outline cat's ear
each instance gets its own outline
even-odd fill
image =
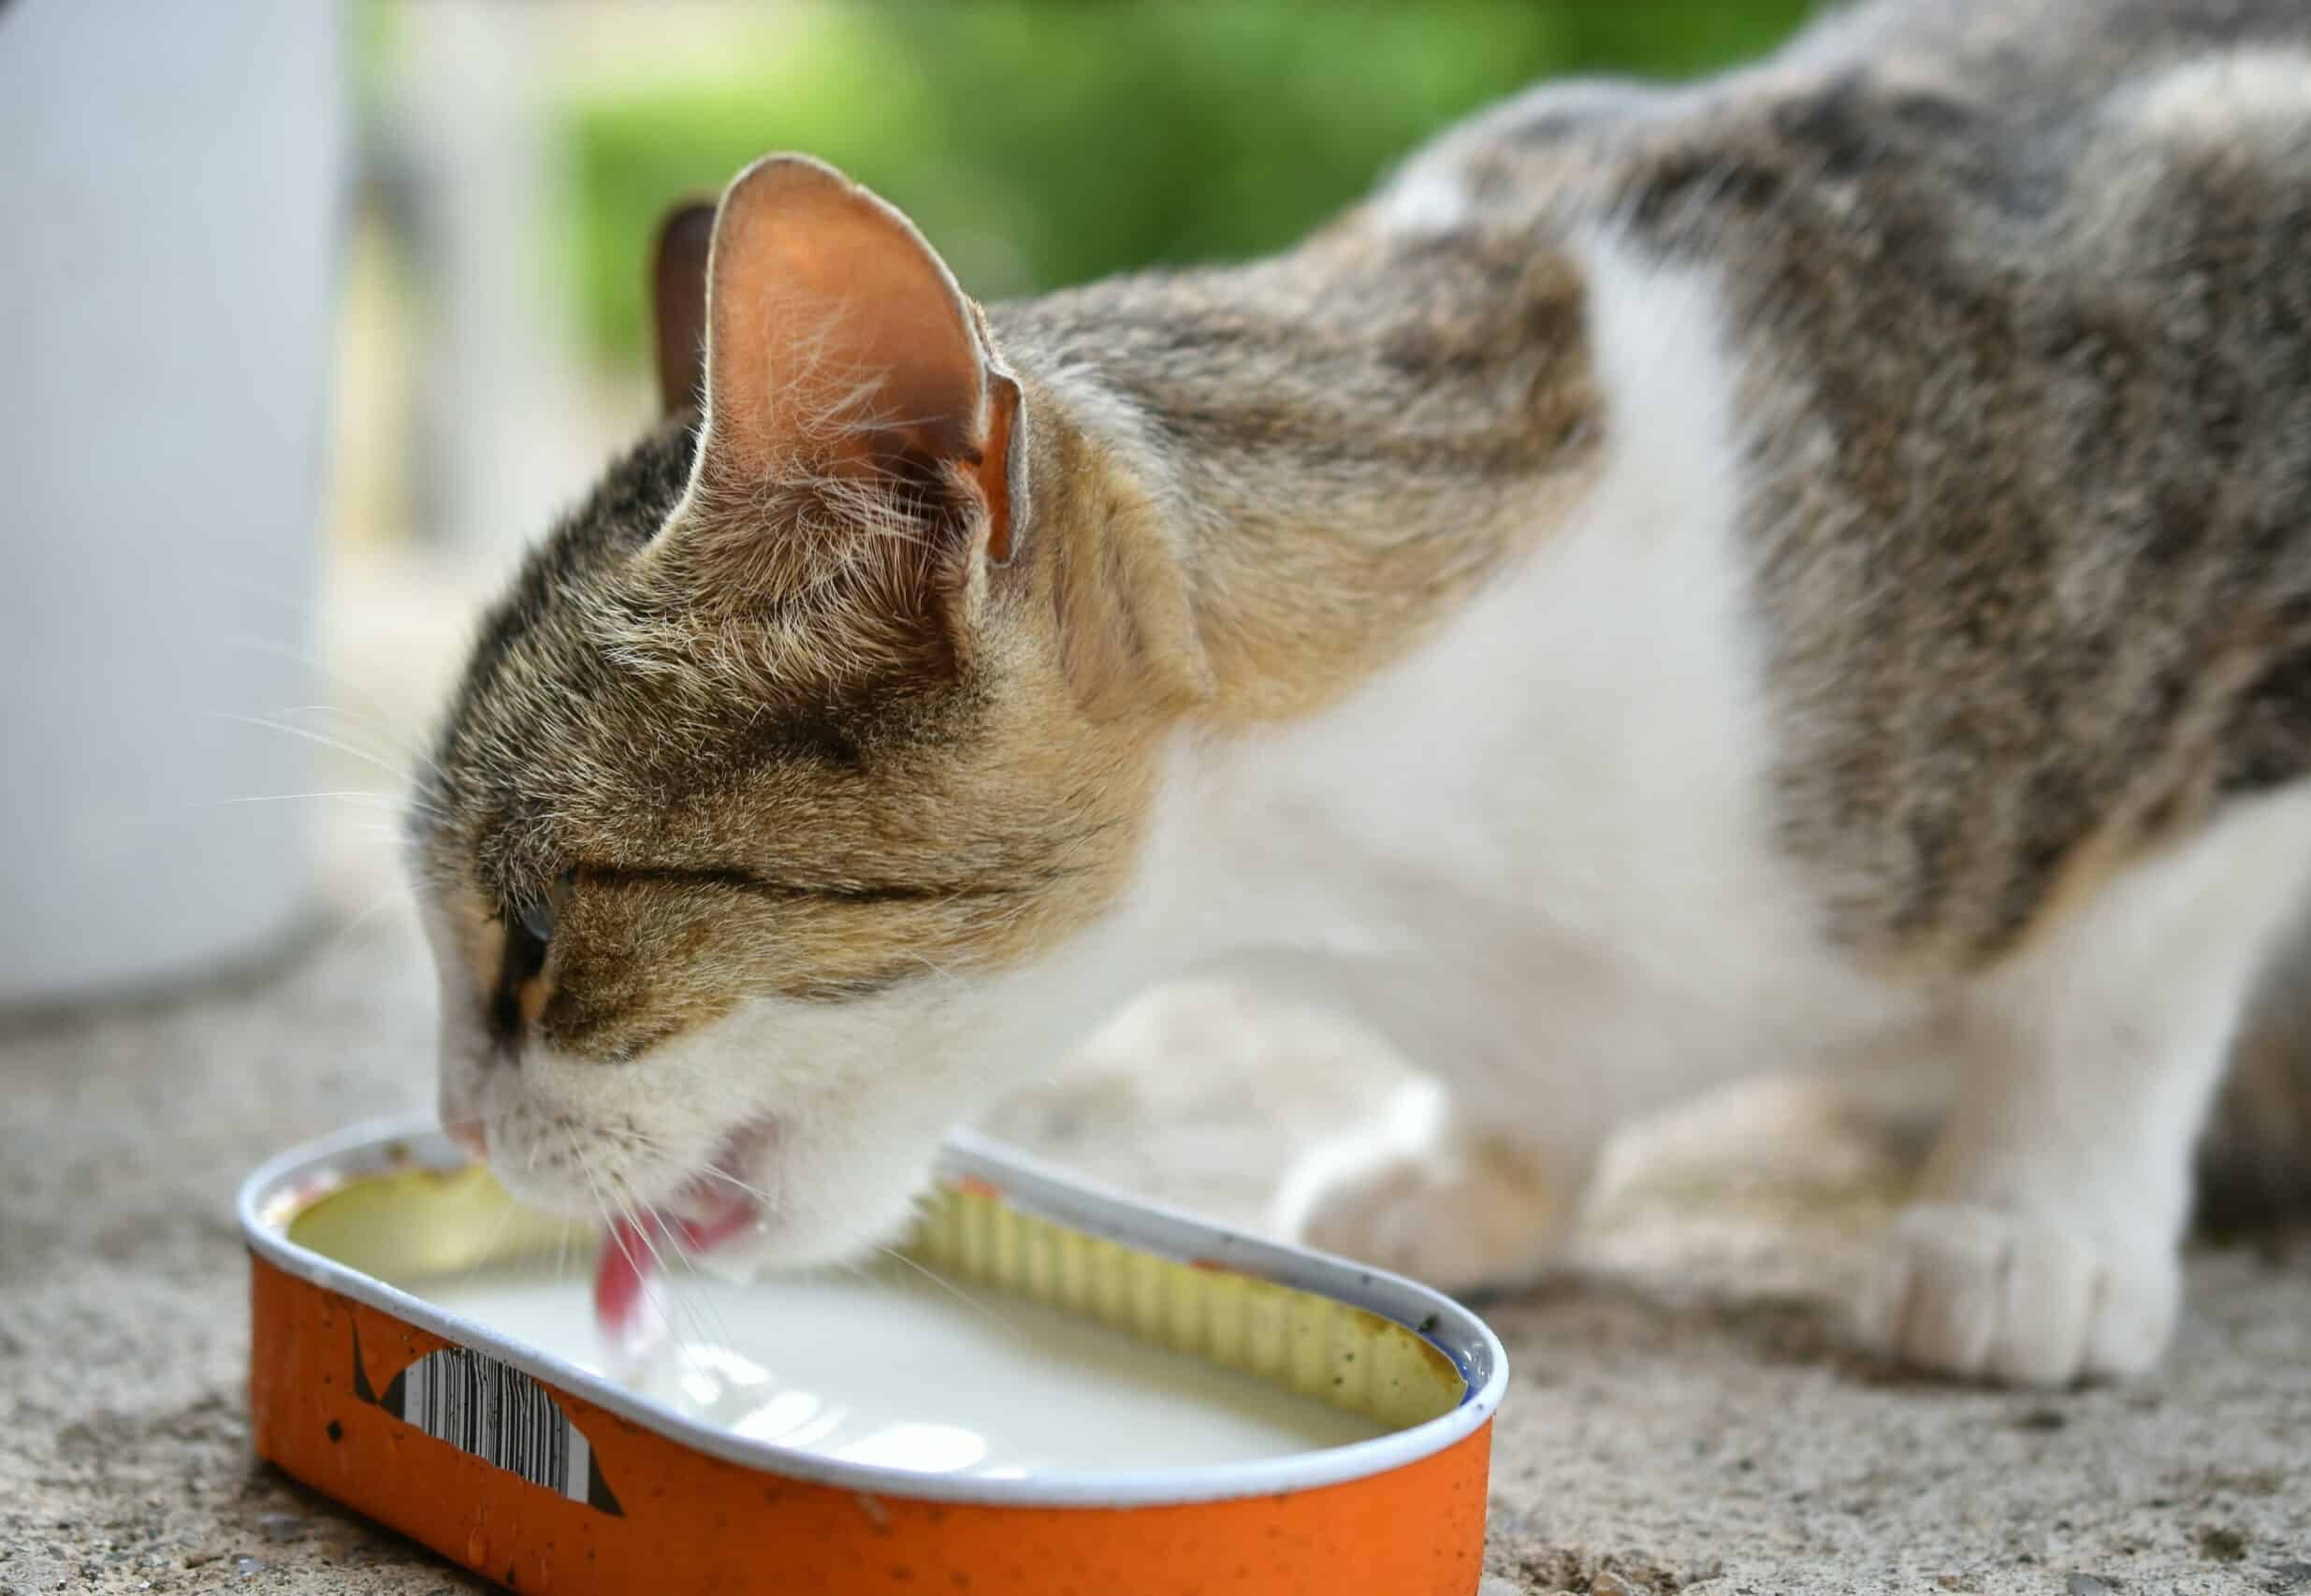
[[[710,199],[690,199],[672,208],[661,222],[656,239],[650,285],[654,322],[656,369],[661,413],[668,415],[698,408],[704,401],[706,322],[706,287],[709,253],[715,230],[716,204]]]
[[[900,211],[832,168],[807,157],[781,154],[758,161],[739,176],[722,196],[712,240],[707,298],[706,424],[701,447],[700,480],[715,491],[739,491],[783,475],[820,474],[902,493],[959,486],[984,505],[985,559],[1006,563],[1023,518],[1024,420],[1018,385],[993,364],[981,318],[938,255]]]

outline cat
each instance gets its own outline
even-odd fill
[[[768,156],[666,225],[657,270],[664,416],[535,553],[484,627],[413,812],[414,867],[442,978],[442,1115],[525,1199],[585,1214],[610,1201],[646,1224],[740,1209],[752,1256],[781,1267],[841,1258],[901,1228],[943,1132],[1042,1072],[1135,992],[1208,969],[1350,1009],[1432,1072],[1376,1136],[1324,1152],[1285,1181],[1277,1223],[1313,1243],[1456,1287],[1528,1278],[1557,1252],[1614,1126],[1743,1072],[1791,1066],[1945,1081],[1955,1101],[1856,1310],[1858,1334],[1887,1357],[1958,1376],[2047,1386],[2149,1369],[2175,1325],[2193,1148],[2254,982],[2304,898],[2311,816],[2311,9],[2278,0],[1881,0],[1824,18],[1763,63],[1694,85],[1547,84],[1446,133],[1293,251],[1242,266],[1154,272],[981,308],[896,210],[807,157]]]

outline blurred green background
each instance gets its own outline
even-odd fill
[[[641,352],[638,253],[672,196],[718,188],[743,163],[771,148],[803,149],[833,161],[910,212],[977,296],[997,299],[1146,264],[1250,254],[1286,242],[1359,191],[1423,137],[1486,103],[1546,76],[1595,71],[1681,77],[1766,50],[1803,20],[1810,0],[1671,4],[1635,0],[1445,0],[1392,6],[1292,0],[1131,0],[1078,5],[1010,3],[768,5],[719,11],[712,49],[651,67],[647,38],[631,48],[632,70],[573,75],[547,107],[568,212],[547,249],[574,274],[568,297],[597,358],[625,364]],[[389,64],[400,18],[429,0],[375,0],[367,32],[371,57]]]

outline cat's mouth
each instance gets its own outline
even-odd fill
[[[776,1122],[763,1119],[742,1127],[726,1139],[704,1173],[680,1189],[664,1204],[620,1215],[611,1224],[597,1261],[592,1295],[598,1327],[618,1345],[632,1347],[647,1337],[651,1280],[670,1260],[696,1261],[757,1228],[765,1210],[761,1193],[747,1180],[760,1170],[778,1134]]]

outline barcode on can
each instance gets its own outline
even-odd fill
[[[560,1496],[616,1514],[621,1510],[603,1481],[588,1440],[542,1385],[527,1373],[468,1347],[448,1347],[428,1354],[396,1376],[378,1401],[386,1411],[433,1437]]]

